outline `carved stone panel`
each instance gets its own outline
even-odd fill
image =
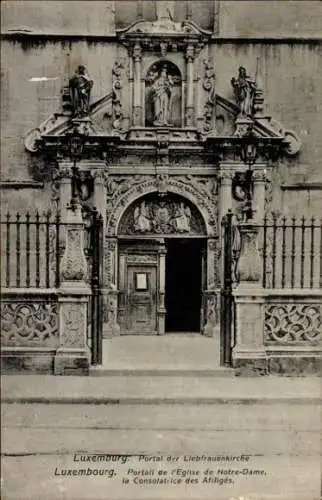
[[[322,324],[321,305],[317,304],[285,303],[279,304],[267,304],[265,307],[265,315],[264,334],[266,343],[270,343],[287,344],[291,345],[295,343],[303,343],[316,344],[322,342]]]
[[[203,220],[195,207],[186,200],[178,196],[170,195],[159,197],[155,195],[147,195],[131,205],[124,215],[120,223],[119,230],[119,234],[171,234],[194,235],[201,235],[205,234],[205,229]]]
[[[58,345],[58,307],[57,302],[53,302],[49,300],[33,300],[31,297],[30,300],[4,301],[1,306],[1,342],[2,346],[54,347]]]

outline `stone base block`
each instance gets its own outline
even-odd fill
[[[300,356],[275,356],[269,357],[267,361],[268,365],[268,370],[270,374],[295,377],[298,376],[308,376],[312,375],[322,377],[322,356],[308,356],[302,355]]]
[[[57,352],[54,361],[54,375],[89,375],[90,361],[90,354],[87,352],[69,352],[63,351],[61,352]]]
[[[252,377],[255,376],[264,376],[268,374],[267,363],[267,358],[261,358],[257,359],[255,358],[251,358],[247,359],[243,358],[244,359],[234,359],[233,366],[235,370],[235,375],[238,376]]]
[[[38,374],[53,374],[54,368],[54,361],[55,351],[49,352],[40,352],[37,350],[34,352],[22,350],[17,350],[4,352],[2,349],[1,358],[1,370],[2,374],[12,374],[23,373]]]
[[[235,375],[248,377],[252,376],[275,375],[294,377],[301,376],[322,376],[322,356],[294,355],[285,356],[281,355],[271,356],[268,355],[263,358],[249,357],[235,358],[233,362],[233,366],[235,370]]]
[[[107,323],[103,324],[103,339],[106,339],[121,335],[120,334],[120,327],[118,323]]]

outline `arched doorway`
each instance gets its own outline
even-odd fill
[[[192,202],[184,197],[174,193],[160,194],[153,192],[136,199],[124,212],[118,225],[118,310],[117,315],[121,334],[159,334],[179,332],[202,332],[204,320],[204,296],[206,267],[205,263],[207,242],[206,225],[200,212]]]

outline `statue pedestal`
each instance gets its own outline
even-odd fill
[[[250,118],[246,116],[238,116],[235,123],[236,129],[235,127],[234,137],[242,137],[246,136],[253,124],[253,120]]]

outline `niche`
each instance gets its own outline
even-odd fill
[[[182,80],[180,71],[176,65],[169,61],[163,60],[155,63],[148,70],[145,82],[145,126],[150,127],[154,126],[163,127],[182,127]]]

